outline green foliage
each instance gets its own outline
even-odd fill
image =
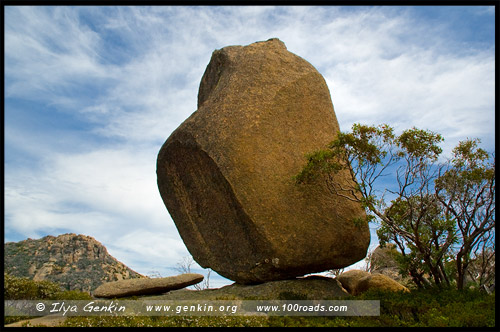
[[[431,275],[438,279],[439,283],[446,282],[446,278],[451,278],[450,270],[444,269],[443,262],[449,258],[450,247],[457,242],[456,233],[456,221],[445,214],[441,205],[432,196],[413,196],[406,199],[399,198],[393,201],[385,213],[393,224],[389,226],[385,224],[376,231],[382,244],[398,238],[394,230],[413,235],[412,241],[406,241],[405,245],[409,252],[402,255],[397,260],[403,275],[407,276],[412,271],[413,277],[423,279],[423,275],[420,277],[416,274]]]
[[[89,300],[93,298],[87,293],[76,290],[71,291],[65,290],[59,285],[50,281],[35,281],[28,278],[25,278],[13,276],[7,273],[4,273],[4,300]],[[8,316],[4,318],[4,324],[8,324],[30,318],[25,316]]]
[[[472,257],[476,253],[494,249],[495,227],[495,160],[493,155],[478,147],[479,139],[469,139],[459,143],[453,151],[453,157],[450,164],[439,177],[436,181],[436,196],[440,203],[445,207],[447,212],[456,222],[458,226],[457,235],[461,240],[455,259],[457,270],[457,287],[461,288],[466,286],[465,276],[469,267],[480,256]],[[488,268],[486,264],[482,270],[477,271],[476,275],[483,276]]]
[[[365,225],[371,221],[373,217],[369,215],[365,217],[357,217],[353,218],[353,222],[356,227],[360,228]]]
[[[317,317],[283,316],[203,316],[199,317],[191,316],[112,316],[68,317],[61,327],[282,327],[411,327],[495,327],[495,293],[490,295],[476,290],[458,290],[450,288],[440,289],[433,288],[413,290],[409,293],[370,290],[358,296],[350,296],[345,300],[380,300],[380,316],[358,317],[331,317],[321,316]],[[282,294],[283,298],[291,299],[295,294]]]
[[[392,144],[392,142],[395,138],[392,128],[384,124],[377,127],[358,124],[354,124],[352,128],[352,133],[339,133],[336,139],[330,143],[330,147],[335,155],[341,156],[343,154],[343,158],[352,159],[349,157],[355,157],[354,160],[362,165],[367,164],[376,164],[381,163],[383,159],[387,156],[387,152],[385,148],[388,144]]]
[[[335,173],[343,169],[350,169],[350,163],[355,162],[361,165],[370,164],[379,164],[387,154],[383,147],[391,143],[394,139],[393,129],[386,125],[382,125],[378,127],[354,124],[352,133],[347,133],[339,132],[336,139],[329,144],[328,149],[323,149],[306,155],[307,163],[298,175],[294,177],[297,183],[310,183],[321,174],[326,174],[331,172]]]
[[[454,148],[452,162],[453,167],[449,168],[445,172],[436,182],[438,189],[445,192],[449,195],[464,195],[468,193],[474,193],[477,189],[475,188],[483,187],[485,183],[494,183],[495,173],[495,164],[488,162],[489,154],[484,150],[478,147],[479,139],[462,141]]]
[[[5,300],[19,300],[52,299],[62,292],[61,286],[49,281],[34,281],[28,278],[20,278],[4,273],[4,296]]]
[[[92,297],[89,293],[80,291],[78,290],[65,290],[63,291],[55,294],[55,296],[51,299],[58,300],[90,300],[93,298]]]
[[[453,157],[447,163],[437,163],[442,150],[439,144],[444,140],[441,135],[430,131],[413,128],[404,131],[399,135],[395,135],[393,128],[385,124],[377,126],[354,124],[350,133],[338,133],[336,138],[326,149],[315,152],[307,156],[307,162],[302,170],[295,178],[298,184],[311,183],[319,176],[326,180],[327,188],[335,195],[359,203],[365,210],[369,221],[380,221],[380,227],[377,232],[381,244],[390,242],[396,244],[402,255],[398,260],[401,270],[410,276],[418,287],[428,287],[433,284],[447,286],[454,284],[459,288],[463,287],[467,270],[477,256],[487,248],[494,248],[495,200],[495,169],[494,158],[478,147],[479,139],[462,141],[453,151]],[[492,278],[491,268],[476,271],[484,283]],[[343,183],[342,177],[334,176],[340,171],[347,171],[351,178],[350,183]],[[484,257],[494,265],[494,255],[489,255]],[[355,224],[361,226],[361,219],[355,219]],[[449,261],[455,261],[456,268],[450,266]]]
[[[439,134],[428,131],[415,128],[413,128],[403,132],[397,139],[397,144],[402,150],[402,152],[414,158],[422,159],[426,158],[432,161],[436,161],[442,150],[437,144],[443,141],[443,137]]]
[[[41,281],[35,281],[28,278],[16,277],[6,273],[4,273],[4,299],[7,300],[81,300],[93,299],[88,293],[76,290],[65,290],[59,285],[53,282],[45,280]]]
[[[381,318],[386,318],[393,321],[394,323],[399,322],[400,326],[417,327],[435,326],[438,327],[478,327],[495,326],[495,296],[474,290],[458,290],[450,288],[439,289],[438,288],[412,290],[411,294],[397,293],[390,293],[374,290],[370,290],[358,297],[357,299],[381,299]]]
[[[319,150],[312,153],[306,155],[307,162],[306,166],[302,169],[300,173],[292,178],[298,183],[309,183],[315,180],[320,174],[324,174],[333,171],[337,171],[340,169],[340,165],[332,160],[333,156],[333,152],[330,150]]]
[[[358,317],[328,317],[324,316],[314,317],[286,316],[220,316],[204,317],[182,316],[167,317],[163,316],[128,317],[113,316],[91,317],[70,317],[63,323],[62,327],[241,327],[376,327],[495,327],[495,296],[472,290],[459,291],[455,289],[427,289],[413,291],[409,294],[400,292],[386,292],[378,290],[370,290],[358,296],[345,298],[349,300],[380,300],[380,316]]]
[[[63,323],[62,327],[260,327],[269,326],[267,322],[267,317],[251,316],[188,316],[166,317],[161,316],[139,317],[120,316],[116,317],[108,316],[103,316],[99,317],[70,317]]]

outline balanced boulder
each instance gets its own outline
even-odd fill
[[[183,240],[193,257],[202,267],[211,268],[223,276],[239,283],[254,283],[291,278],[296,276],[348,266],[364,258],[370,241],[368,224],[354,221],[365,216],[363,208],[359,204],[331,193],[324,181],[314,185],[297,185],[293,178],[307,162],[305,154],[325,147],[336,137],[339,127],[325,80],[311,64],[288,50],[278,38],[245,46],[230,46],[214,51],[201,81],[198,97],[198,109],[173,132],[163,145],[157,158],[157,178],[160,194]],[[348,171],[337,174],[341,181],[350,182]]]
[[[129,296],[135,296],[157,294],[161,294],[171,290],[175,290],[199,283],[204,279],[202,274],[187,273],[176,276],[161,278],[150,278],[128,279],[105,283],[94,290],[93,295],[94,297],[103,298],[113,298]]]

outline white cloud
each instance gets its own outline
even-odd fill
[[[73,205],[74,214],[79,215],[84,212],[91,211],[99,211],[113,219],[113,225],[123,223],[127,227],[117,229],[116,232],[123,232],[135,222],[156,227],[163,224],[163,220],[169,218],[157,189],[155,164],[157,151],[149,151],[121,149],[102,149],[86,153],[74,154],[52,154],[46,157],[45,165],[41,170],[13,169],[7,169],[7,178],[6,185],[9,190],[7,194],[13,195],[6,202],[7,209],[19,213],[16,219],[25,214],[26,209],[20,209],[10,205],[12,201],[18,203],[25,200],[23,204],[26,208],[34,202],[46,207],[53,206],[54,210],[68,211]],[[73,220],[67,219],[64,226],[71,228]],[[20,228],[21,221],[15,224]],[[29,190],[36,187],[36,191]]]
[[[79,24],[77,12],[66,7],[56,7],[52,10],[47,7],[6,7],[6,13],[5,56],[6,60],[5,73],[9,84],[6,85],[6,97],[19,97],[54,102],[69,89],[77,87],[83,82],[78,80],[83,78],[92,80],[105,79],[108,73],[99,63],[98,55],[96,51],[101,41],[99,35],[84,25]]]
[[[159,228],[149,228],[146,224],[141,227],[131,231],[121,236],[108,237],[107,242],[111,243],[108,247],[110,253],[116,257],[121,257],[122,262],[129,266],[134,266],[137,271],[140,270],[144,275],[156,268],[164,270],[173,268],[181,261],[182,257],[188,257],[189,253],[181,239],[173,232],[163,231],[162,233]]]
[[[423,52],[414,54],[407,54],[391,60],[372,60],[368,62],[344,67],[327,74],[327,80],[332,90],[333,100],[342,130],[349,130],[352,123],[357,122],[368,124],[388,123],[401,130],[415,126],[424,129],[428,129],[443,134],[446,139],[444,146],[447,153],[461,140],[467,137],[493,137],[494,131],[493,115],[494,105],[494,57],[481,54],[465,58],[432,56]]]

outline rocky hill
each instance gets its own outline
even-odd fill
[[[103,245],[90,236],[71,234],[65,234],[55,237],[50,235],[39,239],[29,239],[18,242],[9,242],[4,244],[4,271],[19,277],[26,277],[36,280],[48,280],[56,282],[66,289],[75,290],[92,291],[104,282],[116,281],[121,279],[140,278],[145,277],[132,270],[111,256]]]

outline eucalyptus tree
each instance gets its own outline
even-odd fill
[[[438,162],[442,150],[438,145],[444,140],[441,135],[430,131],[413,128],[404,131],[398,136],[389,125],[370,126],[354,124],[351,132],[340,132],[327,148],[307,154],[307,162],[295,179],[298,184],[313,185],[319,181],[325,181],[331,193],[362,204],[366,211],[366,220],[352,220],[358,222],[378,221],[380,225],[377,234],[381,244],[388,242],[396,244],[401,254],[399,260],[401,272],[410,276],[418,287],[427,287],[433,285],[451,285],[456,278],[458,289],[463,287],[465,273],[471,261],[471,254],[482,246],[490,246],[494,237],[494,213],[495,205],[494,164],[490,155],[477,147],[478,140],[468,140],[460,143],[453,151],[453,158],[446,162]],[[335,174],[342,169],[348,169],[353,182],[352,186],[339,181]],[[455,268],[450,267],[449,261],[457,263]]]

